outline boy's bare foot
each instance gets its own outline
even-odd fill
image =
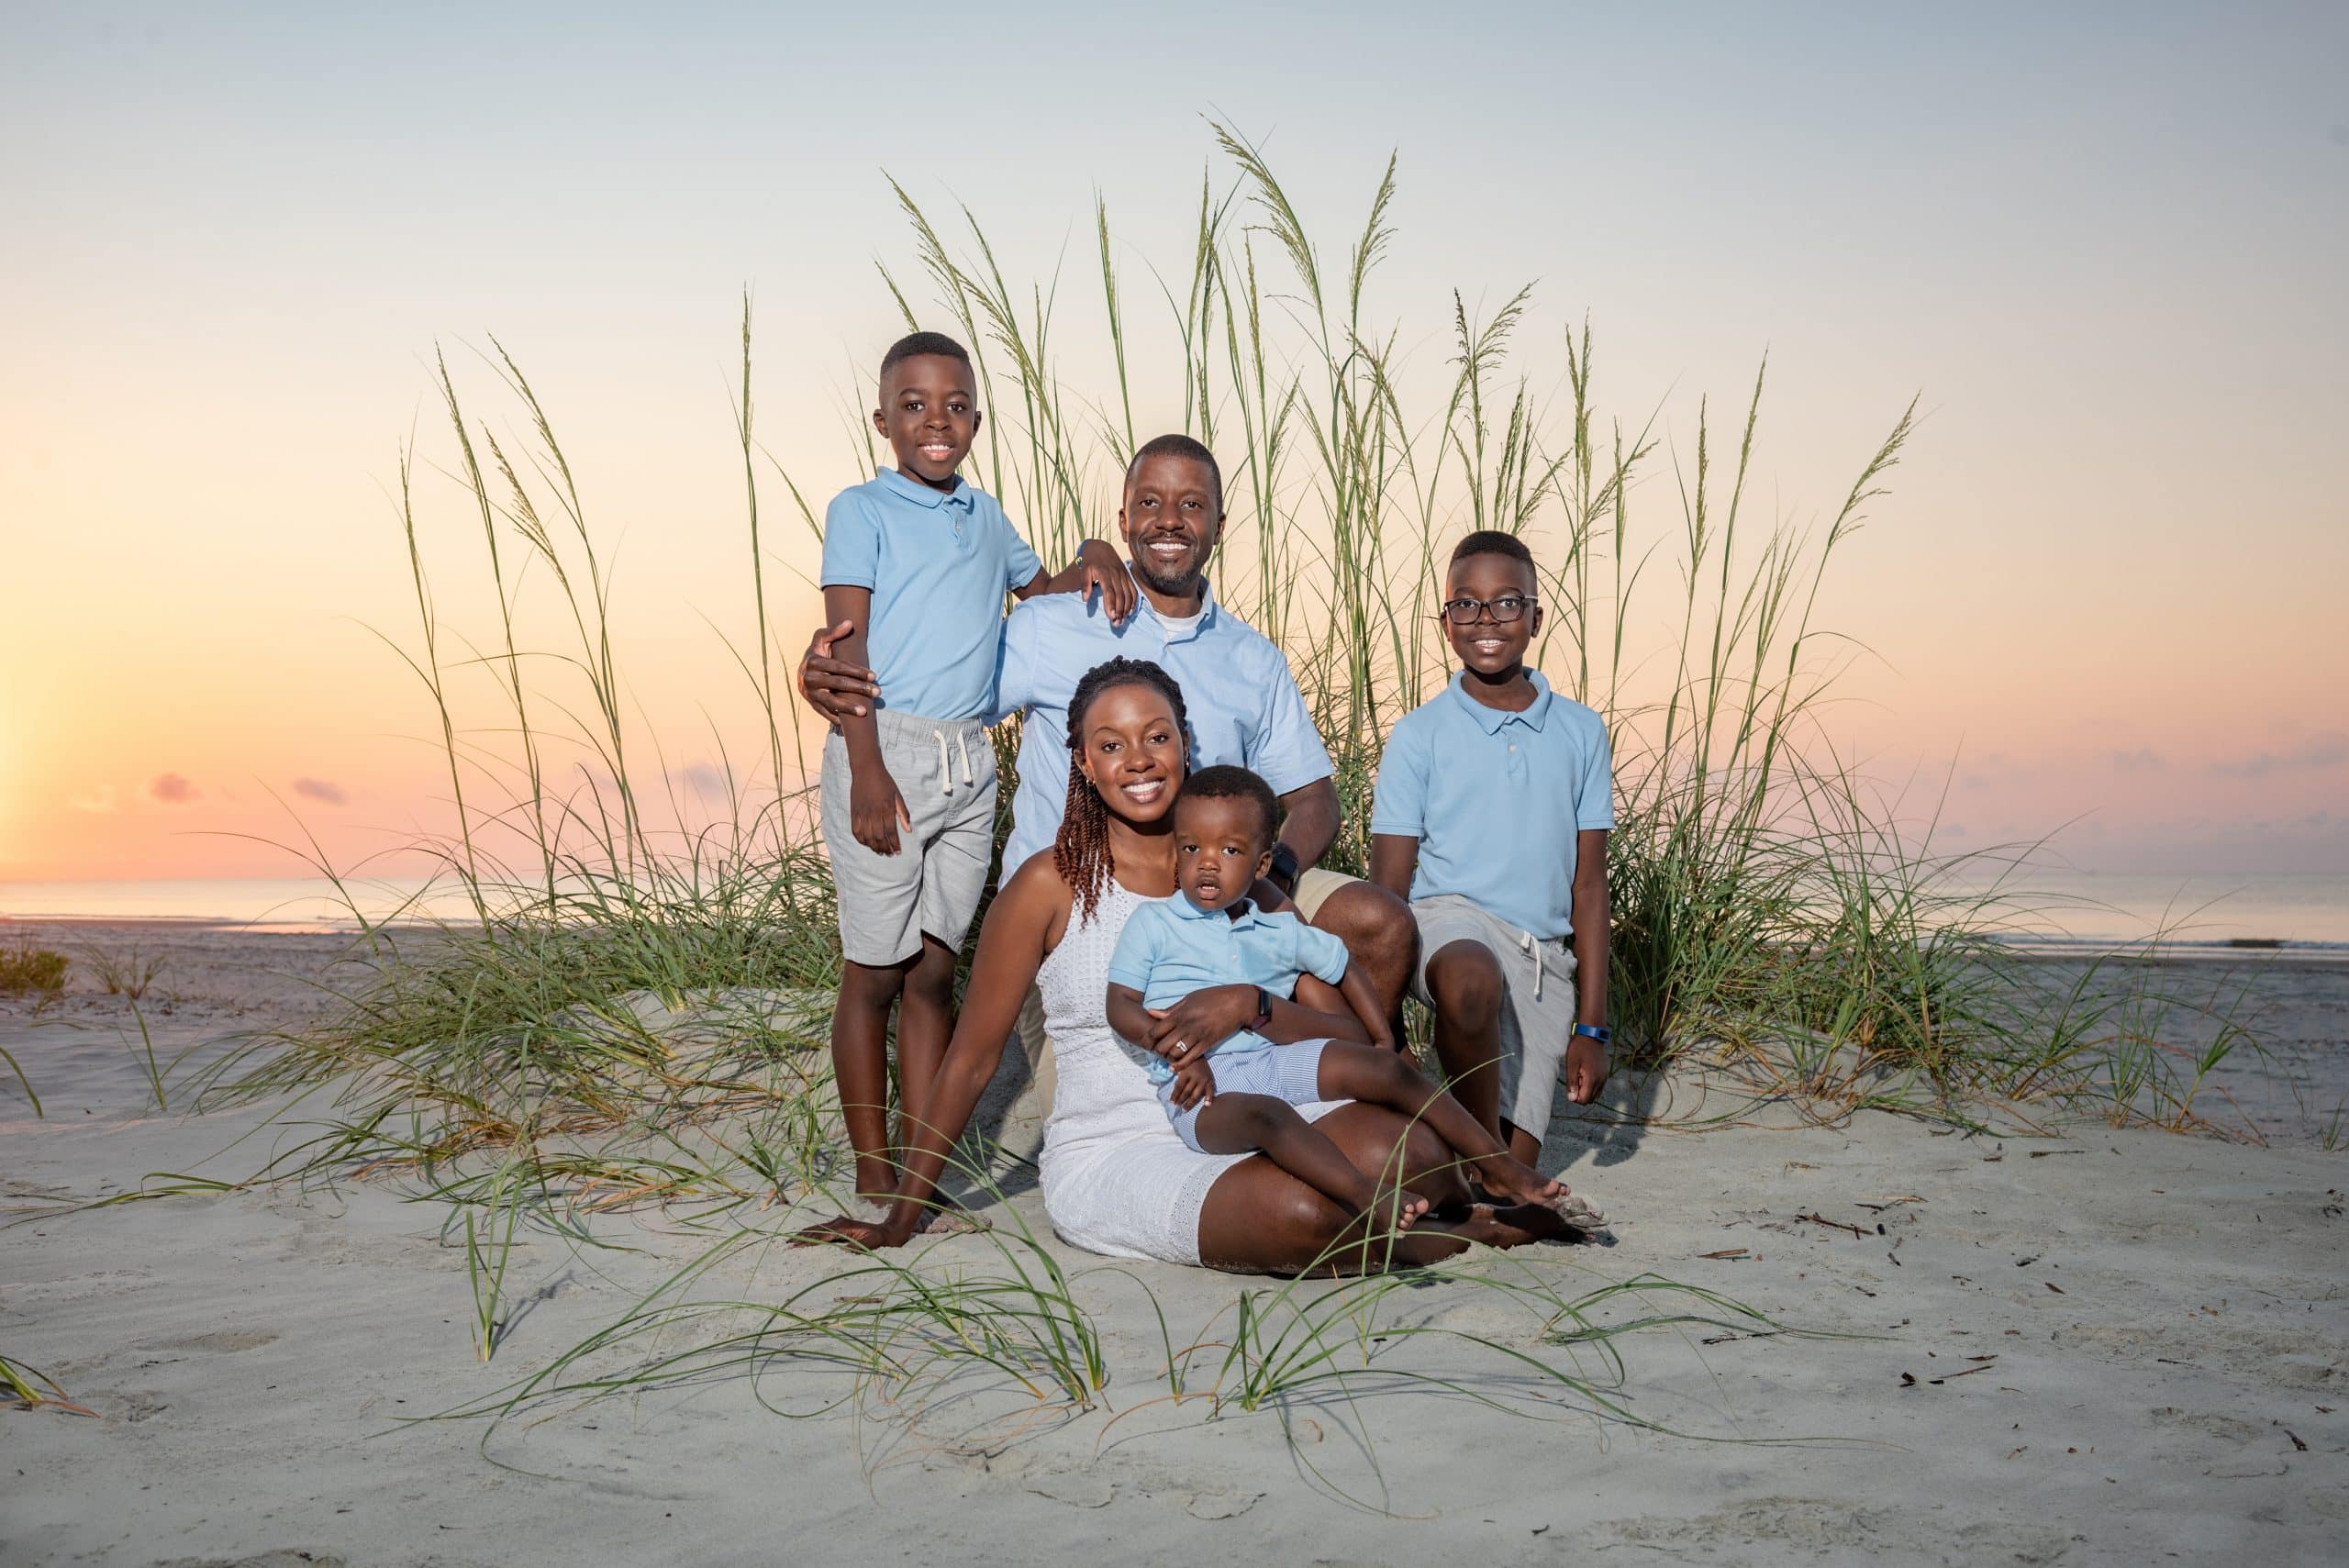
[[[1504,1151],[1475,1162],[1479,1184],[1492,1195],[1512,1204],[1549,1205],[1566,1195],[1569,1190],[1564,1183],[1542,1176],[1537,1170]]]
[[[1374,1199],[1369,1212],[1379,1233],[1398,1233],[1409,1229],[1430,1208],[1429,1201],[1407,1187],[1398,1185],[1383,1186]]]

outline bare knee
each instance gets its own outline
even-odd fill
[[[1398,998],[1408,980],[1416,953],[1418,929],[1407,904],[1389,891],[1371,882],[1353,882],[1332,892],[1317,911],[1312,924],[1343,940],[1353,962],[1362,966],[1377,989],[1387,995],[1389,1001]]]
[[[1482,943],[1463,940],[1448,944],[1431,958],[1428,966],[1428,984],[1439,1020],[1464,1029],[1480,1030],[1497,1023],[1505,988],[1504,976],[1497,960]]]
[[[947,1008],[952,1003],[956,966],[956,953],[934,940],[926,939],[922,952],[904,980],[907,1001],[941,1010]]]
[[[1222,1096],[1219,1102],[1218,1118],[1225,1133],[1261,1149],[1291,1130],[1293,1125],[1300,1121],[1294,1110],[1278,1099],[1261,1095],[1249,1094]]]
[[[885,1009],[896,1001],[906,983],[908,965],[873,966],[852,962],[843,963],[840,993],[842,1003],[853,1007]]]
[[[1353,1218],[1352,1215],[1335,1201],[1303,1183],[1294,1181],[1288,1184],[1290,1190],[1283,1205],[1286,1222],[1297,1228],[1300,1233],[1320,1238],[1332,1237]]]
[[[1428,1087],[1426,1082],[1405,1056],[1394,1052],[1380,1051],[1364,1055],[1356,1067],[1382,1102],[1409,1110],[1417,1110],[1417,1101]]]

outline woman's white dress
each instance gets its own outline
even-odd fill
[[[1126,920],[1145,901],[1111,879],[1091,920],[1071,926],[1040,967],[1038,980],[1058,1076],[1039,1162],[1044,1205],[1056,1232],[1073,1245],[1106,1255],[1192,1264],[1199,1263],[1199,1217],[1207,1194],[1219,1174],[1249,1155],[1209,1155],[1189,1150],[1174,1131],[1147,1072],[1148,1053],[1119,1038],[1106,1021],[1107,969]],[[1310,1120],[1336,1108],[1335,1102],[1297,1107]]]

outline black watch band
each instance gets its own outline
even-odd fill
[[[1270,871],[1270,876],[1286,890],[1293,893],[1299,871],[1299,862],[1296,851],[1284,843],[1277,844],[1273,851]]]
[[[1256,1013],[1253,1026],[1260,1029],[1271,1023],[1273,1010],[1271,995],[1265,987],[1260,985],[1255,988],[1256,997]]]

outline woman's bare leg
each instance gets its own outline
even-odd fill
[[[1407,1229],[1428,1209],[1429,1202],[1398,1180],[1399,1171],[1375,1178],[1356,1168],[1339,1146],[1284,1100],[1263,1094],[1231,1093],[1219,1095],[1199,1109],[1193,1130],[1200,1148],[1212,1154],[1258,1152],[1282,1170],[1356,1216],[1372,1215],[1376,1229]],[[1391,1058],[1391,1054],[1364,1046],[1362,1051]]]
[[[1313,1125],[1341,1150],[1359,1172],[1383,1180],[1390,1171],[1431,1203],[1431,1212],[1408,1231],[1387,1236],[1367,1236],[1354,1216],[1260,1156],[1226,1170],[1210,1189],[1198,1221],[1202,1261],[1211,1267],[1246,1273],[1362,1273],[1432,1263],[1463,1251],[1473,1242],[1506,1247],[1560,1232],[1550,1211],[1493,1213],[1472,1207],[1456,1156],[1432,1130],[1384,1108],[1357,1103],[1341,1107]]]

